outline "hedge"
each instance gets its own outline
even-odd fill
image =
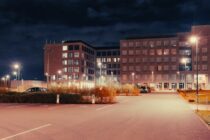
[[[57,94],[51,93],[35,93],[31,94],[27,93],[6,93],[4,94],[0,94],[0,103],[56,103],[56,98]],[[74,103],[80,103],[82,98],[80,94],[60,94],[60,102],[61,104]]]

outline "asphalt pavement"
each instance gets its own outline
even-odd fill
[[[210,140],[210,130],[198,116],[193,111],[186,102],[182,100],[182,98],[175,94],[170,93],[166,94],[147,94],[140,96],[127,97],[125,96],[118,97],[118,103],[114,104],[89,105],[85,104],[58,105],[42,104],[0,104],[0,140]]]

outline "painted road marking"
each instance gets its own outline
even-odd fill
[[[96,111],[99,111],[112,106],[113,105],[107,105],[96,109]]]
[[[44,125],[31,129],[18,133],[4,138],[1,138],[0,140],[7,140],[21,135],[35,131],[43,128],[51,126],[51,124],[47,124],[45,125]]]

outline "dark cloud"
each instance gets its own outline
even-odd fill
[[[126,36],[137,35],[163,34],[180,32],[189,30],[191,25],[198,24],[210,24],[210,1],[208,0],[127,0],[1,0],[0,5],[0,58],[1,75],[10,71],[10,64],[14,61],[21,61],[24,66],[24,76],[27,80],[36,77],[42,80],[43,76],[43,45],[46,40],[59,41],[69,39],[80,39],[88,42],[94,45],[105,45],[118,44],[120,39]]]

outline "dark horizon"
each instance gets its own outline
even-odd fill
[[[187,0],[183,2],[182,0],[110,0],[99,0],[94,2],[90,0],[83,1],[81,0],[30,0],[32,1],[24,0],[1,0],[0,7],[0,57],[0,68],[1,66],[0,77],[11,72],[11,65],[15,62],[20,62],[23,67],[22,71],[24,79],[36,79],[44,80],[43,71],[43,47],[46,41],[46,40],[60,42],[63,40],[82,40],[94,46],[106,46],[119,45],[119,40],[129,36],[143,36],[155,34],[174,34],[178,32],[183,32],[190,31],[191,25],[197,25],[210,24],[210,1],[206,0]]]

